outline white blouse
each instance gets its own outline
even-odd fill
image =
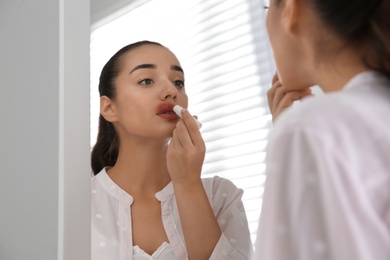
[[[376,72],[369,71],[356,76],[340,91],[304,100],[297,106],[282,113],[276,122],[268,144],[267,159],[267,177],[256,245],[256,260],[383,260],[390,260],[390,81]]]
[[[165,242],[163,242],[163,244],[151,255],[148,254],[138,246],[133,246],[133,259],[136,260],[152,260],[156,259],[161,260],[170,260],[175,259],[175,256],[172,248],[169,243]]]
[[[100,173],[92,178],[92,202],[91,206],[92,242],[91,248],[92,252],[92,260],[133,260],[134,249],[139,254],[139,248],[133,248],[131,221],[131,205],[133,201],[133,197],[124,191],[110,179],[104,168]],[[217,220],[222,230],[222,234],[210,258],[218,260],[229,259],[241,259],[246,260],[252,257],[253,250],[245,211],[241,199],[243,191],[239,189],[229,180],[218,177],[202,179],[204,187]],[[184,238],[172,183],[170,183],[156,194],[156,198],[161,202],[162,220],[169,242],[174,254],[174,259],[183,260],[188,259]],[[167,259],[157,257],[152,259]]]

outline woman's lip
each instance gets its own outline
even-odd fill
[[[159,116],[170,121],[173,121],[179,119],[179,115],[178,117],[175,113],[165,112],[167,113],[162,113],[157,115]]]
[[[172,112],[174,113],[173,109],[174,105],[175,104],[167,103],[159,103],[161,104],[157,105],[156,112],[157,110],[157,115],[164,114],[168,112]]]
[[[159,103],[161,104],[157,105],[156,111],[157,111],[156,115],[171,121],[177,120],[180,117],[178,116],[177,116],[173,110],[173,108],[175,104],[167,103]]]

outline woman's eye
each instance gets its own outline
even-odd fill
[[[265,0],[264,3],[264,9],[268,10],[270,5],[270,0]]]
[[[180,80],[177,80],[173,82],[174,85],[179,88],[184,88],[185,84],[184,85],[184,81]]]
[[[139,79],[138,84],[143,85],[149,85],[153,83],[153,80],[149,78],[147,78],[145,79],[140,80]]]

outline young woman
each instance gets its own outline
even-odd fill
[[[92,260],[159,259],[250,259],[252,248],[246,216],[241,199],[242,190],[235,187],[230,181],[218,177],[201,179],[201,171],[205,153],[205,145],[195,121],[186,109],[182,109],[182,120],[173,111],[173,106],[177,104],[186,108],[189,102],[184,87],[184,73],[179,62],[173,53],[163,46],[154,42],[143,41],[128,45],[117,52],[107,63],[102,70],[99,87],[100,97],[100,118],[97,142],[92,152],[92,167],[94,174],[92,181]]]
[[[267,16],[267,28],[278,72],[269,95],[270,107],[274,117],[275,125],[269,141],[267,155],[267,178],[256,246],[256,260],[281,260],[287,259],[312,260],[321,259],[344,260],[348,259],[359,260],[390,260],[390,15],[390,0],[271,0]],[[305,89],[318,84],[326,94],[320,97],[306,98],[300,105],[284,110],[292,101],[310,93]]]

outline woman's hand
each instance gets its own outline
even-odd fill
[[[269,107],[272,115],[272,121],[275,121],[279,114],[283,112],[284,110],[292,105],[294,101],[299,100],[307,96],[312,95],[310,87],[306,89],[301,90],[287,91],[281,83],[278,78],[277,74],[275,74],[272,81],[272,86],[267,93]]]
[[[173,132],[173,136],[168,147],[167,154],[167,167],[173,183],[191,182],[195,180],[200,180],[200,176],[206,150],[204,141],[199,131],[199,129],[193,118],[190,114],[187,109],[182,109],[182,119],[177,123],[176,128]]]
[[[177,204],[189,259],[209,259],[221,235],[221,230],[215,217],[200,176],[205,155],[205,144],[195,121],[187,110],[183,109],[181,114],[182,118],[177,124],[170,143],[167,150],[167,167],[172,180]]]

